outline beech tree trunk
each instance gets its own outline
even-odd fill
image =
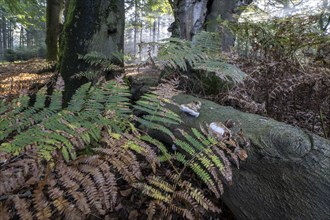
[[[173,25],[172,33],[176,35],[178,34],[180,38],[191,40],[194,35],[201,30],[205,22],[207,11],[207,5],[209,0],[169,0],[174,14],[175,21]]]
[[[111,57],[114,52],[123,50],[124,40],[124,27],[125,23],[124,6],[124,0],[96,0],[92,1],[70,0],[65,24],[61,41],[60,72],[65,82],[65,90],[63,96],[65,105],[69,101],[74,92],[86,81],[82,79],[80,80],[71,78],[73,75],[85,70],[88,66],[84,61],[78,59],[78,54],[83,55],[93,51],[99,52],[107,56]]]
[[[174,37],[179,37],[185,39],[192,40],[193,36],[199,32],[203,30],[212,31],[217,31],[216,28],[218,24],[216,20],[219,15],[222,20],[237,21],[237,18],[232,15],[239,13],[239,11],[235,9],[242,4],[246,5],[251,3],[252,0],[188,0],[169,0],[174,13],[175,22],[172,25],[171,30]],[[233,44],[235,39],[232,33],[226,29],[221,30],[222,36],[222,51],[228,51]]]
[[[46,19],[47,31],[46,29],[47,34],[46,35],[47,55],[47,59],[50,60],[57,60],[58,52],[58,46],[59,36],[61,29],[61,22],[63,14],[64,6],[64,1],[62,0],[47,0]]]

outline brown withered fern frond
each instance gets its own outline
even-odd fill
[[[38,164],[35,160],[31,158],[27,158],[22,160],[15,161],[14,157],[12,162],[5,166],[6,169],[1,169],[0,177],[1,181],[0,188],[0,195],[4,195],[11,192],[16,191],[21,188],[25,187],[27,188],[36,183],[39,179],[42,174],[42,170],[40,169]]]
[[[147,184],[140,186],[145,194],[149,196],[154,199],[150,201],[147,211],[148,219],[154,219],[157,215],[160,219],[167,216],[174,215],[181,216],[187,219],[200,219],[205,212],[210,211],[218,214],[221,210],[211,201],[205,197],[202,190],[194,187],[192,185],[189,181],[182,180],[181,176],[177,174],[173,174],[171,171],[167,170],[163,178],[156,176],[150,176],[147,180]],[[200,212],[201,209],[204,212]]]
[[[220,210],[207,196],[214,192],[209,185],[210,193],[206,194],[198,182],[194,183],[184,177],[185,167],[177,164],[180,174],[170,166],[160,164],[154,148],[142,140],[140,136],[125,133],[117,134],[105,129],[102,133],[103,138],[98,148],[93,148],[94,154],[80,156],[74,161],[67,163],[59,157],[54,167],[39,162],[33,153],[22,155],[19,161],[15,161],[15,157],[1,166],[0,171],[2,175],[8,174],[7,181],[0,183],[2,191],[0,198],[0,209],[2,219],[54,219],[78,219],[105,218],[111,216],[123,217],[127,215],[127,211],[143,198],[144,203],[148,204],[148,209],[144,212],[140,213],[141,217],[151,219],[155,216],[172,217],[182,217],[188,219],[202,219],[204,215],[210,212],[219,214]],[[210,154],[210,160],[218,161],[222,160],[224,164],[219,175],[223,175],[226,180],[231,182],[231,174],[229,162],[222,151],[228,148],[224,147],[223,149],[215,149],[220,155],[218,160]],[[131,188],[130,199],[126,202],[122,192]],[[207,160],[207,155],[200,154],[195,160]],[[9,188],[15,181],[18,182],[14,188]],[[26,173],[35,175],[30,177]],[[123,209],[124,214],[118,210]],[[215,179],[218,174],[213,174]],[[141,197],[135,195],[146,195]],[[10,177],[9,173],[14,173]]]
[[[108,131],[103,131],[105,138],[101,143],[100,147],[93,149],[96,154],[88,156],[81,156],[67,165],[64,161],[59,160],[51,172],[47,171],[47,167],[42,167],[45,169],[39,169],[43,165],[35,163],[37,161],[26,156],[17,162],[10,162],[1,167],[1,176],[5,181],[0,183],[1,195],[0,197],[1,211],[3,218],[14,219],[19,216],[22,219],[30,219],[34,218],[41,219],[57,218],[72,219],[87,219],[90,215],[99,216],[105,216],[115,211],[115,207],[119,204],[119,192],[122,186],[128,186],[132,187],[143,180],[141,161],[137,157],[144,157],[146,163],[150,164],[150,170],[156,171],[156,166],[160,166],[156,153],[150,148],[145,148],[145,144],[140,146],[141,141],[135,136],[126,134],[122,135],[112,135],[116,138],[108,136]]]
[[[326,138],[330,138],[330,72],[328,68],[308,66],[302,67],[289,61],[281,62],[266,62],[263,60],[255,61],[251,63],[247,60],[243,59],[239,59],[235,62],[242,65],[241,67],[245,72],[249,73],[249,76],[242,85],[236,87],[232,90],[222,94],[215,98],[215,101],[225,105],[229,105],[241,110],[270,117],[283,122],[304,128]]]

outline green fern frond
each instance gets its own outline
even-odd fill
[[[175,152],[175,158],[176,160],[184,165],[186,165],[188,161],[187,160],[185,155],[178,152]]]
[[[202,31],[200,32],[194,36],[193,42],[194,46],[198,48],[199,50],[204,52],[204,53],[208,54],[209,57],[219,57],[220,55],[219,51],[221,47],[221,37],[220,33],[216,32],[210,32]]]
[[[198,151],[200,152],[201,151],[205,150],[205,148],[206,148],[204,144],[199,142],[199,141],[186,132],[182,130],[180,130],[180,132],[190,144],[193,147]],[[195,132],[197,132],[196,130]]]
[[[168,193],[173,193],[175,189],[174,188],[172,185],[165,181],[160,178],[161,177],[156,176],[152,176],[147,179],[149,183],[150,184],[161,189],[162,190]]]
[[[174,138],[174,136],[171,130],[170,130],[164,126],[160,124],[154,123],[147,120],[141,118],[137,118],[137,121],[148,128],[148,129],[161,131],[162,132],[168,135],[173,138]]]
[[[41,91],[37,94],[34,106],[28,107],[29,100],[28,97],[22,97],[14,101],[14,106],[19,105],[18,107],[1,115],[0,128],[2,130],[0,138],[3,142],[0,146],[0,150],[11,153],[16,155],[22,152],[27,148],[34,148],[39,151],[41,158],[51,159],[52,152],[59,150],[66,161],[75,159],[75,150],[84,148],[92,143],[100,140],[102,127],[108,126],[113,127],[120,132],[126,130],[128,125],[125,121],[131,113],[128,109],[129,105],[127,97],[128,91],[126,87],[110,82],[100,87],[91,87],[91,82],[80,87],[75,94],[66,109],[62,109],[62,99],[61,92],[57,91],[53,92],[50,105],[46,109],[45,102],[47,96]],[[114,108],[108,109],[114,103],[118,105]],[[110,109],[113,114],[108,114]],[[113,119],[110,124],[110,118]],[[12,118],[17,117],[17,119]]]
[[[199,132],[196,128],[192,128],[192,131],[196,138],[200,141],[201,141],[204,146],[208,146],[212,144],[211,143],[207,138],[206,139],[204,135]]]
[[[163,117],[160,117],[156,115],[148,115],[143,118],[149,121],[154,121],[159,123],[168,124],[177,125],[178,123],[178,122],[173,120],[168,117],[169,118],[164,118],[167,116]]]
[[[146,113],[148,114],[136,119],[138,122],[145,126],[149,129],[157,130],[162,132],[168,135],[174,139],[173,133],[164,125],[169,124],[174,125],[178,125],[181,121],[180,117],[176,114],[163,106],[163,99],[155,94],[150,93],[141,97],[141,98],[134,106],[135,109]]]
[[[78,58],[83,60],[87,62],[89,64],[93,66],[98,65],[103,62],[108,60],[110,58],[108,57],[103,54],[99,52],[94,51],[89,53],[88,53],[84,55],[80,55],[79,53]]]
[[[140,137],[140,139],[148,143],[156,146],[161,152],[161,157],[160,155],[159,159],[161,162],[167,161],[170,161],[172,157],[165,146],[164,145],[164,144],[157,140],[152,138],[151,137],[147,135],[144,135]]]
[[[200,177],[200,179],[208,185],[211,185],[213,189],[215,184],[214,182],[213,182],[211,177],[207,171],[208,170],[203,169],[198,163],[195,162],[191,163],[190,162],[189,166],[194,172],[195,173]]]
[[[91,86],[91,83],[87,83],[87,84],[82,85],[75,93],[71,99],[67,108],[68,111],[74,112],[78,112],[82,111],[83,108],[85,103],[86,103],[86,97]]]
[[[174,69],[180,69],[184,71],[187,71],[189,67],[193,67],[195,63],[200,62],[207,59],[208,58],[206,54],[201,52],[200,50],[192,45],[192,42],[186,40],[174,38],[169,38],[161,44],[161,46],[159,50],[158,56],[157,56],[160,61],[163,61],[164,65]]]
[[[123,63],[123,60],[124,54],[120,52],[116,52],[112,54],[109,56],[103,55],[105,54],[98,52],[94,51],[83,55],[78,55],[78,58],[86,62],[89,66],[89,68],[85,71],[80,72],[74,75],[73,78],[85,78],[89,81],[93,82],[95,85],[100,78],[101,80],[103,75],[104,77],[108,71],[109,72],[115,69],[119,69],[122,68],[114,63]]]
[[[83,71],[78,73],[73,76],[73,78],[82,79],[80,78],[85,78],[89,81],[94,81],[98,79],[102,74],[100,71],[92,70],[88,71]]]
[[[170,202],[170,198],[172,198],[168,195],[164,194],[159,190],[158,190],[153,187],[145,185],[143,188],[142,194],[143,193],[148,196],[157,200],[166,202]]]
[[[29,101],[28,96],[23,99],[25,104],[24,103],[24,108],[19,107],[19,111],[16,110],[10,111],[5,114],[0,116],[0,131],[2,131],[0,137],[0,141],[2,141],[9,137],[10,135],[14,135],[14,132],[21,132],[29,127],[39,123],[43,120],[50,117],[59,111],[62,107],[62,96],[59,92],[55,91],[51,97],[51,104],[46,109],[45,102],[47,97],[44,90],[40,90],[36,95],[36,100],[33,106],[29,107],[26,105]]]
[[[208,134],[203,134],[196,129],[192,129],[193,136],[186,132],[181,130],[179,130],[181,134],[185,140],[175,139],[174,143],[177,149],[175,153],[175,159],[186,167],[189,167],[208,187],[214,194],[218,199],[223,192],[222,179],[224,179],[228,182],[232,182],[232,174],[229,161],[226,155],[227,154],[232,157],[234,149],[230,149],[222,142],[217,141],[213,137]]]
[[[176,139],[174,143],[176,145],[179,147],[191,156],[194,156],[196,153],[195,149],[187,143],[186,142],[179,139]]]
[[[168,68],[173,69],[178,69],[184,71],[188,71],[189,69],[198,70],[207,76],[209,73],[213,73],[222,81],[238,83],[243,81],[246,76],[246,74],[233,65],[226,63],[221,54],[221,38],[219,33],[204,32],[204,31],[195,35],[193,41],[189,41],[175,38],[170,38],[161,43],[158,55],[157,57],[160,62],[160,68],[164,69]]]
[[[217,60],[211,59],[206,62],[197,62],[195,67],[193,69],[205,71],[207,73],[215,73],[215,75],[219,78],[224,81],[230,81],[235,83],[239,83],[243,81],[246,76],[246,74],[239,69],[233,65],[219,60]]]

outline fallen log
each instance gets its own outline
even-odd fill
[[[177,104],[186,104],[197,100],[202,103],[199,118],[192,117],[180,111],[179,107],[172,105],[168,107],[182,116],[182,128],[188,130],[192,127],[199,128],[200,123],[223,122],[231,118],[236,124],[234,129],[242,129],[246,137],[250,139],[252,145],[248,152],[248,159],[240,164],[240,169],[234,169],[233,185],[227,187],[222,199],[238,219],[305,219],[330,219],[330,141],[302,129],[261,116],[242,112],[229,107],[222,106],[213,102],[182,94],[172,98]]]

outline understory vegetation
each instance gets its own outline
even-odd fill
[[[205,72],[196,72],[182,79],[181,87],[189,93],[193,93],[224,105],[228,105],[247,112],[260,114],[307,129],[326,138],[330,138],[330,63],[329,36],[326,32],[328,23],[324,17],[316,16],[296,16],[256,22],[243,21],[238,24],[220,21],[220,27],[230,29],[237,37],[233,53],[222,54],[222,62],[228,62],[235,65],[244,72],[244,79],[234,86],[216,79],[222,75],[207,68]],[[236,71],[232,67],[229,72],[234,78]],[[220,69],[220,73],[226,73],[225,69]],[[211,72],[216,73],[214,78]]]
[[[304,128],[330,139],[330,59],[329,37],[327,30],[329,23],[325,14],[320,16],[294,16],[287,18],[279,19],[275,19],[271,22],[249,23],[244,23],[238,31],[237,51],[241,51],[242,55],[236,58],[234,62],[244,71],[250,75],[242,86],[238,86],[235,90],[229,92],[228,96],[221,103],[228,102],[241,108],[251,112],[258,112],[278,120]],[[257,109],[252,109],[244,103],[254,103]]]
[[[178,138],[166,125],[178,125],[181,121],[179,116],[165,108],[163,104],[169,102],[170,94],[174,95],[178,92],[171,86],[166,86],[166,91],[160,87],[153,93],[145,94],[133,107],[129,101],[129,91],[121,78],[94,87],[90,83],[83,85],[74,95],[67,108],[62,109],[62,101],[63,80],[59,77],[52,95],[48,97],[44,90],[40,90],[33,99],[23,95],[9,103],[4,100],[1,104],[1,151],[0,158],[1,168],[0,207],[1,219],[14,218],[19,217],[23,219],[38,218],[51,218],[79,219],[94,216],[104,217],[119,216],[125,218],[131,215],[146,216],[150,219],[157,217],[182,216],[188,219],[200,218],[208,212],[218,213],[220,210],[214,198],[219,198],[223,191],[223,184],[229,184],[233,181],[230,160],[238,166],[239,139],[244,138],[238,134],[217,140],[208,133],[206,128],[201,130],[181,131]],[[158,130],[171,138],[178,149],[173,152],[169,147],[154,139],[145,132],[149,129]],[[141,117],[133,116],[133,109],[145,112]],[[186,175],[193,175],[204,184],[197,184]],[[145,129],[140,130],[141,124]],[[168,89],[172,87],[172,94]],[[207,186],[207,191],[203,186]]]
[[[236,219],[222,200],[223,193],[237,181],[249,181],[257,187],[251,191],[253,200],[257,192],[263,193],[258,181],[270,188],[267,174],[281,175],[288,166],[291,170],[285,175],[305,169],[303,157],[308,156],[313,166],[305,168],[314,171],[315,166],[324,167],[326,158],[319,163],[313,161],[327,157],[324,148],[314,148],[313,138],[330,139],[330,17],[328,1],[323,0],[325,6],[318,15],[294,14],[290,16],[264,18],[264,13],[252,8],[252,1],[236,1],[235,9],[210,20],[220,2],[208,0],[193,1],[192,8],[184,12],[188,18],[198,2],[205,5],[205,13],[190,26],[192,21],[182,24],[181,10],[184,0],[154,1],[127,0],[105,1],[56,1],[32,0],[20,1],[0,0],[0,46],[0,57],[4,60],[0,67],[0,219],[192,219]],[[261,115],[260,121],[270,118],[302,128],[305,140],[298,135],[287,141],[282,139],[290,135],[291,128],[282,136],[270,129],[269,133],[255,132],[268,137],[254,138],[261,142],[258,153],[246,137],[239,117],[207,124],[203,121],[192,129],[183,125],[183,121],[200,119],[202,100],[178,105],[173,97],[186,92],[192,98],[202,98],[246,112]],[[161,39],[161,14],[174,13],[174,20],[171,26],[172,38]],[[124,44],[126,35],[130,35],[134,43],[131,54],[125,53]],[[236,174],[245,169],[252,169],[251,179],[235,179]],[[293,192],[286,180],[279,184],[279,190]],[[124,34],[125,10],[129,16],[128,32]],[[282,4],[286,10],[289,6],[289,1],[274,0],[276,4]],[[285,148],[294,142],[297,146],[283,150],[277,146],[285,142]],[[268,173],[259,176],[253,167],[268,165],[257,171]],[[253,18],[244,16],[243,10],[255,12]],[[20,30],[16,48],[14,37],[16,30]],[[270,206],[285,198],[270,199]],[[147,31],[149,40],[144,43],[142,35]],[[241,163],[252,155],[254,161]],[[219,108],[211,106],[209,112],[216,112]],[[275,197],[275,191],[269,191],[267,195]],[[276,165],[276,174],[269,172]],[[47,55],[48,60],[36,59]],[[317,187],[323,190],[323,181]],[[147,50],[146,61],[142,59]],[[183,114],[174,113],[175,108]],[[301,192],[296,190],[298,199]],[[125,60],[130,55],[130,61]]]

